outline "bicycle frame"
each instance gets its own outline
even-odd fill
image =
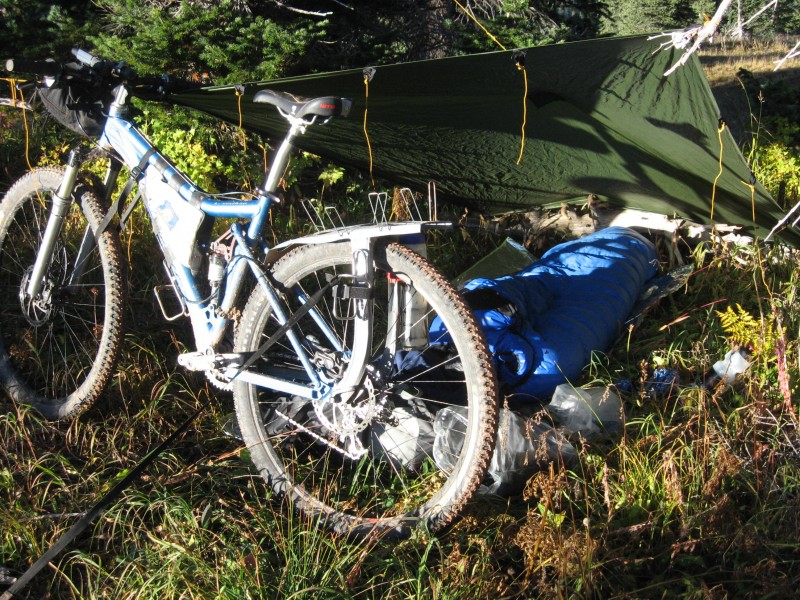
[[[290,325],[291,318],[253,253],[253,249],[261,248],[270,262],[297,244],[350,243],[352,258],[352,277],[356,284],[371,289],[373,284],[372,255],[375,240],[379,238],[399,238],[420,234],[424,229],[450,227],[449,223],[401,222],[338,228],[284,242],[270,249],[263,240],[262,231],[267,221],[280,178],[288,163],[294,140],[311,122],[284,114],[291,125],[273,160],[262,187],[252,199],[221,199],[202,192],[164,156],[160,154],[129,118],[126,104],[127,90],[121,85],[117,90],[100,141],[100,147],[117,155],[136,177],[148,169],[155,170],[182,201],[212,218],[243,219],[250,221],[245,228],[238,221],[231,226],[230,233],[235,241],[231,258],[225,268],[222,298],[202,298],[196,274],[187,265],[169,258],[169,250],[162,245],[167,273],[192,324],[197,352],[181,355],[179,363],[192,370],[216,370],[229,379],[236,379],[292,395],[316,400],[332,394],[348,396],[354,394],[363,379],[371,348],[371,302],[366,299],[353,298],[355,316],[353,347],[347,356],[348,366],[341,380],[332,385],[321,380],[300,338]],[[241,357],[216,353],[216,348],[223,337],[230,322],[229,315],[236,303],[248,270],[264,291],[279,325],[286,326],[286,335],[308,377],[308,385],[243,369]],[[344,351],[339,341],[312,305],[306,308],[334,347]],[[108,196],[120,172],[120,162],[112,159],[104,182]],[[57,218],[57,201],[47,226],[46,239],[57,237],[61,223]],[[69,198],[74,184],[75,169],[69,169],[58,196]],[[91,249],[92,236],[87,234],[77,262]],[[148,205],[147,190],[143,189],[145,204],[155,224],[155,216]],[[32,297],[36,283],[34,279],[27,290]],[[301,298],[301,303],[308,304],[311,299]],[[41,251],[40,257],[43,261],[48,255]],[[182,240],[187,244],[195,244],[192,240]]]

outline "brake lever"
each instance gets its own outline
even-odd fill
[[[111,74],[119,78],[124,81],[128,81],[132,83],[135,83],[138,77],[137,73],[130,67],[123,62],[120,62],[112,66],[110,70]]]

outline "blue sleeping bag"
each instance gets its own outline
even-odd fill
[[[543,399],[549,399],[556,386],[578,376],[590,361],[592,352],[607,350],[620,332],[647,281],[656,276],[658,265],[657,254],[653,244],[635,231],[621,227],[611,227],[582,238],[553,247],[536,262],[519,272],[494,279],[474,278],[463,287],[465,298],[473,309],[484,331],[495,361],[498,378],[505,392]],[[431,341],[446,335],[439,320],[431,326]]]

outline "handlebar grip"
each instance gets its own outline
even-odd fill
[[[34,74],[44,76],[50,76],[54,77],[59,75],[63,69],[62,65],[50,59],[45,60],[9,59],[5,61],[5,70],[9,72],[26,73]]]
[[[72,54],[78,62],[82,64],[91,68],[95,67],[105,62],[104,60],[94,55],[87,51],[77,48],[71,50]]]

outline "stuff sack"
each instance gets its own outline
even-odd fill
[[[100,91],[91,89],[85,84],[79,84],[68,78],[56,82],[49,86],[45,85],[38,88],[38,94],[46,110],[64,126],[77,133],[90,137],[98,137],[102,134],[106,118],[104,114],[104,101],[110,99],[102,97]]]
[[[578,377],[590,360],[593,352],[606,351],[620,332],[646,283],[656,275],[658,268],[656,248],[650,241],[630,228],[610,227],[582,238],[553,247],[536,262],[516,273],[492,279],[475,278],[463,286],[464,297],[473,310],[485,334],[494,359],[498,378],[506,393],[515,395],[511,400],[525,400],[519,396],[549,399],[557,385]],[[444,331],[441,321],[435,320],[431,327],[431,340],[440,339]]]

